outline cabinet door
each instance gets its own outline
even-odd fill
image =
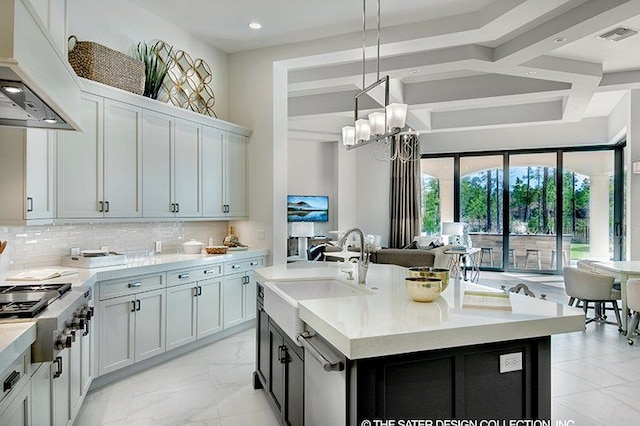
[[[285,423],[292,426],[304,426],[304,364],[301,358],[291,349],[287,347],[288,354],[286,368],[286,388],[285,392],[286,396]]]
[[[102,375],[134,363],[134,325],[136,304],[134,296],[127,296],[101,301],[99,304],[99,372]]]
[[[172,182],[171,175],[173,168],[173,157],[172,153],[174,124],[173,117],[167,115],[144,110],[143,115],[143,134],[142,175],[143,217],[170,217],[174,215],[171,208],[172,200],[171,186]]]
[[[204,126],[202,135],[203,169],[203,215],[207,217],[221,217],[225,216],[223,205],[225,204],[224,195],[224,146],[225,132],[217,129]]]
[[[284,389],[285,383],[283,362],[286,360],[286,350],[284,344],[284,340],[280,333],[271,325],[269,327],[269,342],[270,352],[269,371],[268,392],[276,404],[279,411],[282,412],[284,408]]]
[[[193,341],[196,339],[196,305],[197,307],[196,289],[197,283],[193,282],[167,288],[167,320],[166,339],[167,351]]]
[[[245,274],[242,273],[225,276],[223,283],[223,319],[224,327],[227,328],[239,324],[243,322],[244,301],[243,299]]]
[[[86,336],[84,335],[80,338],[81,352],[80,386],[81,393],[83,397],[87,395],[92,381],[94,368],[94,334],[90,327],[90,333]],[[89,327],[95,324],[95,320],[92,324],[91,322]]]
[[[60,359],[59,363],[54,362],[53,365],[54,372],[58,370],[59,374],[57,378],[54,373],[53,380],[52,384],[53,418],[53,422],[54,426],[66,426],[71,417],[70,406],[70,377],[69,366],[70,366],[69,349],[68,348],[61,351],[58,356]]]
[[[202,168],[201,163],[201,143],[200,136],[201,130],[200,125],[184,120],[176,119],[175,126],[174,159],[174,183],[173,187],[175,191],[173,200],[177,205],[176,217],[197,217],[202,216],[202,202],[201,179]]]
[[[257,333],[256,353],[257,351],[256,360],[256,369],[262,376],[266,383],[270,382],[269,373],[269,368],[270,340],[268,318],[269,318],[266,312],[262,308],[258,310],[257,316],[256,335]]]
[[[57,218],[99,218],[103,216],[98,207],[98,203],[102,198],[102,192],[103,160],[102,156],[103,114],[103,103],[101,98],[89,95],[82,95],[81,103],[83,132],[75,131],[58,132],[57,157]]]
[[[246,194],[247,192],[246,137],[238,134],[227,132],[226,156],[227,160],[225,169],[226,175],[226,203],[229,209],[227,216],[236,217],[248,216]]]
[[[27,384],[21,388],[17,394],[13,398],[13,400],[1,414],[0,412],[0,425],[15,426],[31,426],[32,424],[29,417],[31,401],[30,390],[30,386]]]
[[[142,212],[142,172],[142,109],[128,104],[109,100],[104,100],[104,189],[105,217],[142,217]]]
[[[245,320],[250,320],[256,318],[256,305],[257,287],[257,283],[253,272],[247,272],[246,277],[246,284],[243,285],[243,301],[244,305],[243,310],[243,316]]]
[[[164,352],[165,350],[165,329],[166,293],[165,289],[136,294],[135,331],[135,361],[137,362]]]
[[[198,284],[200,288],[197,300],[198,309],[197,310],[197,337],[201,338],[222,330],[222,316],[221,301],[222,283],[220,279],[208,279],[210,280],[199,281]]]
[[[30,384],[31,388],[32,401],[31,408],[31,420],[33,426],[51,426],[52,402],[52,371],[51,362],[47,362],[38,365],[32,375]]]
[[[56,136],[56,132],[40,129],[27,129],[26,146],[26,199],[25,219],[49,219],[54,217],[54,206],[53,199],[54,189],[53,185],[54,169],[54,143]]]
[[[81,345],[81,333],[79,330],[76,334],[76,340],[69,349],[69,362],[70,402],[71,418],[75,417],[80,408],[83,396],[81,378],[81,352],[82,354]]]

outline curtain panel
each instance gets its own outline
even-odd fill
[[[420,146],[419,135],[412,134],[408,135],[402,135],[394,139],[393,145],[401,144],[399,148],[413,149],[413,153],[408,161],[403,161],[399,154],[392,162],[391,167],[390,214],[391,218],[389,244],[390,248],[401,248],[411,243],[414,237],[420,234],[420,216],[421,212],[420,199],[421,184],[420,179]],[[393,146],[391,150],[395,151],[397,147]]]

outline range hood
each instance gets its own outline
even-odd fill
[[[80,130],[80,96],[81,84],[62,52],[56,49],[54,41],[28,0],[0,0],[0,87],[0,126],[70,130]]]

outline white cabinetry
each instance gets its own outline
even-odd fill
[[[30,362],[30,348],[27,352],[20,355],[15,358],[10,366],[3,371],[0,371],[0,380],[4,384],[0,390],[0,425],[5,426],[26,426],[31,424],[29,416],[31,395],[30,390],[29,366]],[[9,349],[2,355],[6,357],[16,356]]]
[[[264,257],[250,259],[236,262],[229,262],[225,264],[225,277],[223,283],[224,327],[231,327],[256,317],[256,283],[253,272],[253,269],[264,266]]]
[[[66,1],[52,0],[29,0],[38,17],[42,20],[43,27],[47,30],[53,41],[56,49],[62,54],[66,54],[67,50],[66,23],[67,25]]]
[[[238,134],[204,126],[203,131],[203,195],[204,215],[208,217],[242,217],[247,216],[246,187],[246,137]]]
[[[0,223],[11,225],[39,224],[52,223],[54,215],[54,184],[54,152],[56,133],[52,131],[37,129],[21,129],[2,127],[0,131],[0,203],[3,207],[0,211]]]
[[[130,218],[142,216],[141,199],[141,160],[142,144],[141,120],[142,110],[134,106],[86,94],[82,98],[82,125],[85,132],[60,132],[58,147],[58,190],[57,217],[64,218],[90,219],[95,218]]]
[[[34,370],[31,377],[31,395],[32,399],[31,410],[31,422],[33,426],[50,426],[52,419],[52,374],[51,361],[46,363],[34,364]]]
[[[106,281],[99,283],[100,297],[98,313],[99,333],[99,374],[105,374],[126,366],[161,353],[165,351],[165,328],[166,294],[164,279],[164,274],[139,277],[134,277],[124,280]]]
[[[53,370],[52,393],[52,406],[53,410],[52,417],[54,426],[66,426],[72,418],[71,408],[70,389],[71,364],[70,363],[70,349],[66,348],[61,351],[52,365]]]
[[[144,217],[202,217],[201,166],[201,128],[198,124],[175,118],[169,115],[145,110],[143,124],[143,195]]]
[[[167,306],[167,350],[172,349],[222,330],[222,308],[221,304],[222,298],[222,265],[214,265],[210,267],[168,273]]]

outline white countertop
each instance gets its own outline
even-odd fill
[[[0,373],[10,366],[17,358],[29,348],[36,338],[36,323],[27,321],[15,321],[17,322],[3,323],[0,327]]]
[[[512,311],[462,308],[462,298],[465,290],[496,290],[463,281],[451,280],[446,291],[432,303],[413,302],[405,292],[404,279],[408,274],[406,268],[390,265],[370,264],[366,287],[376,294],[338,298],[301,300],[298,304],[300,318],[346,356],[351,359],[358,359],[404,353],[545,336],[585,330],[584,312],[579,309],[514,293],[509,294]],[[340,271],[340,264],[333,262],[299,262],[294,264],[278,265],[257,270],[264,282],[318,279],[343,279],[347,275]]]
[[[11,270],[0,273],[0,285],[14,285],[38,283],[55,283],[60,282],[71,283],[73,287],[84,286],[90,286],[99,281],[142,275],[162,271],[183,269],[210,265],[216,263],[237,261],[254,257],[268,255],[268,250],[249,249],[245,251],[236,251],[223,255],[213,255],[201,254],[197,255],[167,254],[152,256],[130,260],[126,264],[102,268],[86,269],[54,266],[24,270]],[[35,341],[36,333],[36,322],[7,320],[0,323],[0,373],[8,366]],[[68,275],[54,279],[38,281],[6,281],[6,278],[21,272],[42,270],[43,269],[76,270],[77,274]]]
[[[0,274],[0,285],[18,285],[29,281],[6,281],[7,278],[25,271],[36,271],[40,269],[76,270],[77,274],[68,275],[54,279],[37,281],[43,283],[69,282],[74,286],[91,285],[99,281],[123,278],[163,271],[198,267],[250,258],[260,256],[265,256],[269,254],[267,249],[249,249],[245,251],[235,251],[222,255],[215,255],[199,254],[195,255],[175,254],[162,254],[127,260],[125,264],[107,267],[89,269],[55,266],[5,271]]]

